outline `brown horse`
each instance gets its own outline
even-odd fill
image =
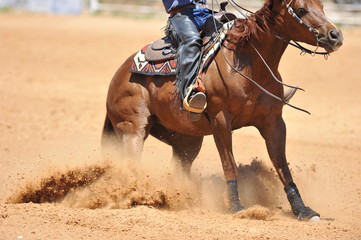
[[[125,157],[136,160],[140,158],[144,142],[149,134],[172,146],[174,158],[178,160],[185,171],[189,172],[193,161],[199,153],[204,135],[213,135],[219,153],[228,187],[229,210],[235,212],[243,209],[238,197],[237,176],[237,167],[232,150],[232,130],[247,126],[253,126],[257,128],[264,139],[271,160],[282,182],[293,212],[299,219],[306,220],[313,218],[319,218],[319,214],[304,205],[298,190],[292,179],[285,155],[286,127],[282,117],[282,110],[284,103],[271,96],[259,88],[256,83],[272,94],[279,97],[284,95],[283,86],[273,78],[281,79],[278,69],[280,60],[290,40],[301,41],[311,45],[323,47],[327,52],[333,52],[342,45],[342,32],[325,16],[321,0],[267,0],[262,8],[247,19],[236,19],[232,28],[228,33],[225,42],[203,77],[208,102],[207,114],[202,114],[199,121],[191,121],[188,112],[180,107],[182,102],[176,92],[175,76],[146,76],[129,72],[134,55],[130,56],[118,70],[110,83],[107,99],[107,111],[103,134],[103,141],[110,135],[117,136]]]

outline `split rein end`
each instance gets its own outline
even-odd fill
[[[297,42],[293,41],[293,42],[294,43],[290,42],[288,44],[297,48],[301,50],[300,55],[303,56],[307,54],[310,54],[312,56],[318,55],[322,55],[326,61],[327,59],[328,61],[328,57],[330,56],[330,53],[328,52],[319,52],[315,50],[316,51],[313,51],[304,47],[300,44]]]
[[[307,114],[311,115],[311,113],[310,112],[306,110],[291,104],[283,99],[281,99],[283,103],[297,110],[307,113]]]

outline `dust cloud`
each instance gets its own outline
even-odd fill
[[[126,161],[114,161],[110,158],[91,165],[78,166],[68,170],[48,171],[49,175],[38,179],[34,178],[18,190],[14,195],[9,197],[8,203],[44,203],[48,202],[70,207],[94,209],[98,208],[113,209],[126,209],[142,205],[160,209],[179,210],[193,208],[199,208],[208,209],[219,212],[227,212],[226,187],[224,177],[215,175],[207,176],[197,176],[184,174],[173,161],[161,161],[146,157],[137,163]],[[241,217],[265,219],[269,217],[268,208],[273,209],[278,205],[277,188],[281,188],[278,183],[274,171],[266,167],[259,159],[255,158],[250,165],[239,165],[238,171],[239,177],[239,190],[241,203],[247,207],[258,205],[264,206],[261,211],[257,208],[244,213]]]

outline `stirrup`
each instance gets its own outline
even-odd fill
[[[196,113],[201,113],[206,109],[207,105],[206,97],[204,93],[202,92],[198,92],[193,96],[189,99],[191,94],[193,91],[193,86],[190,86],[188,89],[186,96],[183,101],[183,105],[185,109],[191,112]]]

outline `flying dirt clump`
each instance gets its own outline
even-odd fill
[[[86,168],[80,169],[70,170],[64,173],[58,172],[53,173],[50,177],[47,177],[41,180],[39,185],[33,183],[29,183],[22,189],[16,194],[8,199],[7,203],[44,203],[57,202],[63,199],[69,192],[79,188],[83,188],[89,185],[97,180],[106,172],[109,167],[107,166],[92,166]]]
[[[261,220],[270,220],[274,215],[269,209],[258,205],[255,205],[245,210],[237,212],[233,217],[236,218],[244,219]]]

